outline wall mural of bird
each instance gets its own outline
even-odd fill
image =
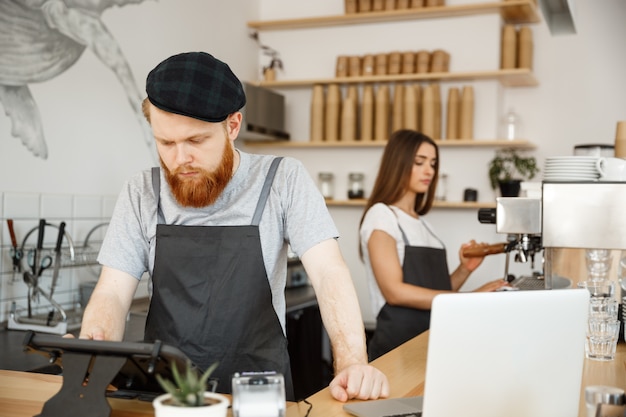
[[[74,65],[88,47],[115,75],[123,87],[132,110],[140,124],[143,135],[149,149],[153,146],[151,131],[141,112],[142,96],[136,84],[130,67],[115,39],[100,19],[102,12],[108,8],[140,3],[145,0],[0,0],[0,100],[11,123],[11,135],[19,139],[37,158],[48,159],[48,150],[38,107],[28,87],[30,83],[43,82],[59,75]]]

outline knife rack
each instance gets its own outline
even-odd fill
[[[28,286],[27,302],[28,306],[26,315],[21,315],[15,302],[12,303],[8,321],[8,329],[29,330],[47,333],[64,334],[69,330],[75,330],[81,327],[82,314],[74,314],[69,316],[63,307],[53,299],[54,283],[54,278],[48,293],[40,286],[40,279],[48,274],[37,273],[37,269],[32,267],[29,262],[38,262],[48,256],[51,260],[48,270],[82,267],[90,267],[90,271],[96,275],[100,272],[97,257],[101,241],[94,240],[97,231],[108,226],[108,222],[101,223],[93,227],[88,233],[82,246],[76,246],[69,233],[64,229],[61,243],[60,250],[59,265],[54,265],[57,260],[55,247],[47,247],[38,243],[37,248],[28,242],[32,235],[37,231],[41,236],[40,227],[51,227],[60,230],[60,226],[41,220],[39,225],[31,229],[25,236],[17,252],[20,259],[18,271],[24,274],[24,281]],[[49,303],[52,308],[47,314],[32,314],[32,304],[33,300],[38,300],[42,295]],[[26,274],[30,274],[30,279],[26,278]],[[32,275],[29,271],[34,268]]]

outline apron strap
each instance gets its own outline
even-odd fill
[[[388,205],[389,208],[396,217],[397,221],[398,227],[402,235],[405,246],[410,246],[408,239],[404,231],[400,225],[398,216],[394,209],[393,209],[389,206]],[[425,228],[431,235],[433,237],[440,243],[441,243],[442,247],[445,248],[445,244],[443,242],[431,229],[427,224],[426,222],[422,221],[421,223]]]
[[[160,204],[160,167],[152,167],[152,180],[153,190],[157,208],[157,224],[164,224],[164,216]]]
[[[408,239],[404,231],[400,225],[398,216],[394,209],[393,209],[389,206],[387,206],[392,213],[393,213],[396,218],[398,227],[402,235],[402,236],[405,246],[410,246]]]
[[[422,221],[422,223],[424,226],[428,231],[436,240],[440,242],[443,248],[445,249],[445,245],[443,241],[433,232],[426,222]]]
[[[275,157],[271,164],[260,194],[255,211],[253,216],[251,225],[258,226],[260,222],[271,188],[278,166],[283,158],[284,157]],[[158,210],[158,224],[163,224],[164,219],[159,202],[160,202],[160,167],[152,167],[152,180],[153,190]]]
[[[283,158],[284,157],[277,157],[273,159],[273,160],[269,169],[259,197],[255,211],[253,216],[251,226],[258,226],[260,222],[271,188],[278,166]]]

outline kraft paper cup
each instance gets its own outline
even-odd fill
[[[617,122],[616,133],[616,139],[626,140],[626,121],[619,121]]]

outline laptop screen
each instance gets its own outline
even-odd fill
[[[589,294],[587,290],[570,289],[566,290],[522,291],[515,292],[446,294],[436,297],[433,303],[426,370],[423,417],[446,416],[483,417],[487,416],[552,417],[577,415],[584,359],[585,326],[587,318]]]
[[[578,415],[584,355],[585,328],[587,317],[589,293],[583,289],[506,292],[446,294],[437,296],[433,302],[428,344],[424,397],[397,398],[347,403],[343,410],[360,417],[382,417],[410,413],[427,417],[561,417]]]

